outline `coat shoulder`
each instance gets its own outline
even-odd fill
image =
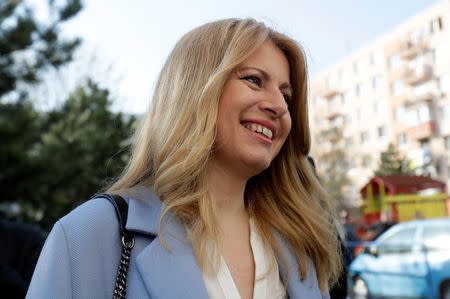
[[[56,222],[47,239],[33,275],[27,298],[109,298],[113,291],[115,275],[120,256],[120,236],[117,218],[112,204],[105,199],[93,199],[84,203]],[[53,283],[58,280],[58,284]]]
[[[94,198],[84,203],[73,210],[68,214],[60,219],[59,222],[66,234],[66,237],[77,236],[75,235],[87,237],[92,234],[98,238],[100,233],[105,234],[110,234],[116,231],[119,232],[119,224],[113,205],[108,200],[101,198]]]

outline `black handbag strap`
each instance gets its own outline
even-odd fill
[[[95,197],[98,198],[104,198],[110,201],[114,208],[119,222],[120,228],[121,236],[125,235],[126,236],[132,234],[131,232],[126,229],[126,225],[128,213],[128,204],[122,196],[115,194],[109,194],[103,193],[105,194],[100,194]]]
[[[128,212],[128,203],[120,195],[114,194],[100,194],[95,197],[98,198],[104,198],[110,201],[114,207],[116,212],[120,227],[120,231],[122,247],[121,257],[117,273],[115,288],[113,295],[113,299],[126,299],[126,284],[129,265],[131,253],[131,250],[134,246],[134,235],[136,234],[126,229],[127,216]]]

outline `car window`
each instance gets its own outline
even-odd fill
[[[388,254],[403,254],[411,252],[413,243],[415,238],[416,231],[416,227],[407,227],[398,230],[393,234],[383,238],[378,242],[377,247],[378,247],[377,252],[379,255]]]
[[[429,251],[440,250],[450,250],[450,224],[442,223],[431,223],[433,224],[428,224],[424,226],[423,233],[423,240],[425,248]]]

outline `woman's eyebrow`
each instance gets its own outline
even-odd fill
[[[262,78],[266,80],[270,79],[270,75],[266,72],[263,70],[259,68],[255,67],[245,66],[247,67],[242,67],[237,71],[241,72],[239,71],[253,70],[258,72],[264,77]]]
[[[269,74],[265,71],[261,69],[256,67],[247,66],[239,69],[239,71],[252,70],[259,72],[263,77],[265,80],[269,80],[271,78]],[[289,82],[285,82],[280,85],[280,89],[287,90],[289,90],[289,92],[293,93],[293,89],[290,83]]]
[[[289,84],[291,83],[286,82],[284,83],[280,86],[280,90],[284,90],[289,92],[292,96],[293,92],[293,89],[291,85]]]

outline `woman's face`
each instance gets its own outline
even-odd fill
[[[283,145],[291,129],[291,119],[288,109],[288,104],[293,92],[289,78],[289,63],[283,52],[268,39],[251,56],[238,66],[236,70],[230,77],[224,87],[220,98],[217,123],[217,135],[212,160],[214,164],[224,170],[233,171],[235,175],[243,176],[248,178],[257,174],[268,167]]]

